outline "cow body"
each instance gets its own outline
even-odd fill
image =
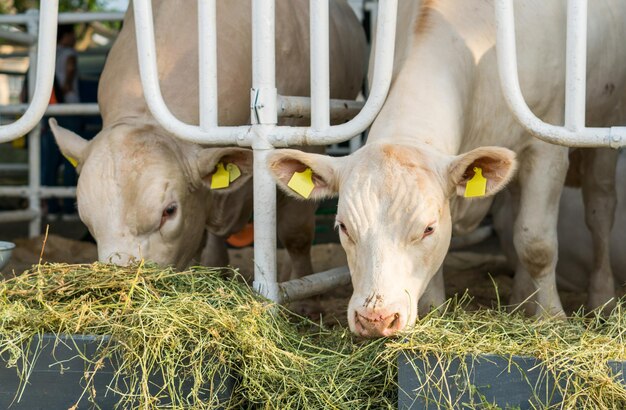
[[[154,120],[145,103],[138,68],[133,12],[129,8],[121,32],[108,58],[99,86],[99,103],[103,119],[103,129],[91,143],[57,126],[53,130],[64,154],[78,160],[79,177],[77,195],[79,214],[97,241],[100,260],[125,263],[134,258],[143,258],[178,267],[185,267],[200,253],[208,233],[209,249],[202,253],[205,265],[224,266],[228,261],[222,239],[242,228],[250,216],[252,207],[251,151],[237,148],[207,148],[180,140],[169,134]],[[153,0],[153,8],[158,71],[163,97],[171,112],[184,123],[198,124],[198,70],[197,3],[184,1]],[[217,6],[219,114],[219,125],[244,125],[249,123],[249,101],[252,73],[251,1],[224,1]],[[305,96],[309,94],[309,56],[308,1],[281,0],[276,2],[276,68],[278,92],[283,95]],[[361,27],[345,0],[331,1],[331,97],[353,99],[358,94],[364,74],[365,39]],[[279,199],[279,237],[292,255],[293,271],[302,274],[311,273],[309,253],[313,232],[315,205]],[[211,178],[219,162],[236,164],[243,174],[226,189],[210,190]]]
[[[387,336],[413,324],[416,319],[418,300],[423,308],[443,302],[442,276],[437,275],[446,252],[452,231],[469,231],[476,227],[489,209],[492,196],[511,179],[517,165],[520,170],[512,185],[519,195],[513,237],[518,259],[516,281],[531,284],[532,290],[519,285],[516,297],[519,302],[536,290],[537,314],[563,315],[563,310],[556,289],[557,234],[556,227],[559,199],[568,166],[568,149],[547,144],[529,135],[514,119],[502,96],[496,64],[494,6],[492,1],[426,0],[413,24],[406,59],[395,77],[387,100],[371,129],[366,147],[347,158],[333,159],[288,151],[274,154],[270,165],[280,185],[288,193],[284,178],[292,172],[294,160],[311,167],[319,179],[313,196],[339,195],[337,221],[348,257],[355,291],[348,307],[348,320],[353,331],[364,336]],[[535,114],[548,123],[563,124],[566,1],[523,1],[515,4],[520,83],[524,97]],[[626,15],[626,3],[619,1],[597,1],[589,4],[587,103],[587,125],[620,124],[619,110],[626,80],[626,52],[620,44],[625,32],[621,22]],[[484,198],[463,199],[465,187],[479,169],[487,180]]]

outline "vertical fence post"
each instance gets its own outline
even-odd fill
[[[567,7],[567,31],[566,54],[566,66],[565,121],[565,127],[571,131],[579,131],[585,128],[586,84],[587,21],[587,13],[588,7],[587,0],[568,0]]]
[[[198,24],[199,56],[199,117],[200,127],[205,130],[218,126],[218,90],[217,67],[217,39],[216,16],[216,0],[198,0]]]
[[[329,0],[310,0],[310,53],[311,75],[310,85],[311,91],[311,127],[317,131],[322,131],[330,126],[330,85],[329,74],[330,70],[329,61]]]
[[[28,133],[28,144],[29,178],[29,190],[28,194],[29,208],[33,213],[34,217],[29,224],[29,236],[33,237],[41,234],[41,223],[42,223],[40,190],[41,186],[41,125],[39,122],[33,130]],[[34,42],[29,49],[28,93],[28,102],[32,101],[35,89],[37,74],[37,66],[38,42]],[[38,29],[39,11],[34,9],[29,9],[26,14],[30,17],[27,24],[27,32],[34,37],[38,37]]]
[[[252,0],[253,60],[253,88],[251,92],[251,115],[255,133],[252,143],[254,166],[254,186],[253,190],[255,227],[254,234],[254,262],[255,266],[254,289],[262,295],[274,301],[279,301],[279,290],[277,280],[276,245],[276,186],[266,166],[268,155],[275,149],[267,137],[277,123],[277,93],[275,82],[275,0]]]

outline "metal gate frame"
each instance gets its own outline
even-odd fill
[[[348,116],[362,105],[352,101],[329,100],[329,0],[310,0],[311,20],[311,98],[278,96],[275,82],[275,0],[252,0],[253,25],[253,87],[251,91],[251,111],[252,125],[230,127],[218,126],[216,0],[198,0],[199,42],[199,126],[185,124],[174,117],[163,100],[158,79],[151,0],[133,0],[141,79],[147,104],[155,119],[169,132],[181,139],[205,145],[235,145],[252,148],[254,161],[255,267],[254,289],[272,301],[283,301],[311,295],[350,281],[348,268],[335,269],[281,284],[277,284],[276,259],[276,186],[266,166],[266,158],[275,148],[302,145],[327,145],[345,141],[363,132],[373,121],[382,107],[390,86],[393,64],[397,0],[383,0],[379,5],[374,78],[368,99],[354,118],[340,125],[330,126],[331,115]],[[46,110],[53,83],[58,0],[48,0],[40,8],[38,45],[30,50],[37,67],[31,67],[31,101],[21,118],[11,124],[0,127],[0,143],[11,141],[34,129],[30,137],[29,162],[39,169],[40,157],[38,124]],[[39,178],[31,164],[28,187],[5,188],[3,193],[29,195],[30,209],[7,217],[31,220],[31,234],[40,227],[39,198],[56,194],[73,194],[73,188],[41,188]],[[311,127],[277,126],[278,117],[309,111],[311,115]],[[29,34],[38,33],[34,18],[29,26]]]
[[[532,135],[548,143],[571,147],[604,147],[619,148],[625,146],[626,127],[585,127],[586,87],[587,18],[588,0],[568,0],[567,5],[566,81],[565,96],[565,126],[557,126],[545,123],[534,115],[526,103],[522,94],[519,81],[515,37],[515,25],[513,0],[495,0],[496,29],[497,33],[496,49],[499,75],[502,88],[506,102],[517,121]]]

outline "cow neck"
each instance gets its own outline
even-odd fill
[[[427,31],[416,30],[406,61],[394,80],[388,97],[384,106],[372,127],[367,141],[392,141],[399,138],[414,140],[418,145],[426,144],[445,154],[454,155],[459,153],[469,97],[471,92],[472,78],[475,67],[474,60],[470,51],[461,37],[448,22],[444,21],[440,16],[434,16]]]

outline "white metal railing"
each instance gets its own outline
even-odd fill
[[[251,110],[252,126],[219,126],[217,122],[218,103],[217,98],[216,25],[215,0],[199,1],[199,20],[202,28],[199,32],[200,77],[200,126],[180,122],[172,113],[163,100],[158,79],[151,0],[133,0],[140,72],[146,102],[155,119],[168,131],[180,138],[192,142],[213,145],[237,145],[253,148],[255,237],[254,242],[255,273],[254,288],[263,295],[278,302],[285,295],[292,299],[309,293],[313,285],[318,293],[350,278],[346,270],[313,275],[306,280],[282,285],[283,294],[276,278],[276,186],[266,166],[266,157],[277,147],[300,145],[326,145],[344,141],[360,133],[371,124],[385,100],[391,81],[394,53],[397,0],[387,0],[379,4],[377,39],[373,84],[369,97],[356,117],[341,125],[330,125],[330,109],[333,104],[329,99],[329,21],[328,0],[310,0],[311,20],[311,127],[290,127],[277,125],[279,105],[300,104],[303,99],[277,95],[275,80],[275,0],[252,0],[253,65],[253,83],[251,93]]]
[[[276,186],[266,167],[266,159],[275,147],[299,145],[325,145],[342,142],[362,132],[372,122],[382,106],[391,82],[394,49],[397,0],[387,0],[379,5],[375,71],[372,90],[365,104],[353,101],[329,100],[329,31],[328,0],[311,0],[311,50],[312,72],[316,80],[311,82],[311,99],[277,95],[275,83],[274,38],[274,0],[253,0],[253,88],[251,92],[251,110],[252,126],[222,127],[217,122],[216,0],[199,0],[199,57],[201,62],[199,75],[200,95],[200,122],[199,126],[182,123],[172,115],[163,100],[157,75],[151,0],[134,0],[134,6],[141,79],[147,104],[155,118],[172,134],[189,141],[215,145],[238,145],[252,148],[254,153],[255,273],[254,289],[273,300],[303,297],[349,281],[349,272],[345,269],[327,271],[279,286],[276,279]],[[0,213],[0,221],[31,220],[30,233],[34,236],[40,232],[41,217],[39,199],[51,196],[75,196],[75,187],[41,187],[39,179],[40,161],[39,122],[46,109],[53,83],[58,0],[50,0],[42,5],[41,16],[35,11],[22,15],[0,15],[0,24],[27,23],[28,35],[38,39],[39,48],[30,47],[29,83],[36,85],[30,89],[30,104],[0,107],[0,114],[25,114],[15,123],[0,127],[0,141],[10,141],[35,128],[29,135],[29,186],[0,187],[0,194],[29,197],[30,206],[28,210]],[[98,20],[117,20],[123,18],[121,13],[73,14],[58,14],[58,21],[64,23]],[[59,105],[47,108],[47,113],[55,115],[74,114],[91,114],[97,111],[95,105]],[[306,117],[310,112],[312,120],[311,127],[289,127],[277,125],[278,117]],[[345,124],[330,126],[330,120],[349,119]]]
[[[26,24],[27,33],[19,33],[3,30],[0,36],[11,40],[30,45],[28,53],[30,67],[28,72],[29,94],[29,104],[21,104],[0,106],[0,115],[22,115],[17,121],[0,127],[0,143],[7,142],[28,134],[28,160],[29,182],[27,186],[0,186],[0,195],[26,197],[29,201],[29,209],[22,211],[0,211],[0,223],[18,221],[30,221],[29,230],[30,237],[41,233],[41,199],[52,197],[75,197],[75,187],[49,187],[41,186],[40,177],[41,162],[39,122],[44,114],[53,115],[91,115],[100,113],[96,103],[48,105],[53,85],[56,49],[56,32],[58,23],[65,24],[95,21],[118,21],[123,19],[124,13],[58,13],[58,0],[47,0],[40,11],[30,10],[24,14],[10,15],[0,15],[0,24]]]
[[[545,123],[534,115],[524,100],[519,83],[515,34],[515,26],[513,0],[496,0],[495,7],[496,17],[498,70],[505,100],[516,118],[525,129],[536,137],[549,143],[574,147],[607,147],[618,148],[625,145],[626,127],[612,127],[602,128],[585,126],[587,12],[588,4],[587,0],[568,0],[567,7],[566,83],[565,122],[564,126],[557,126]]]

